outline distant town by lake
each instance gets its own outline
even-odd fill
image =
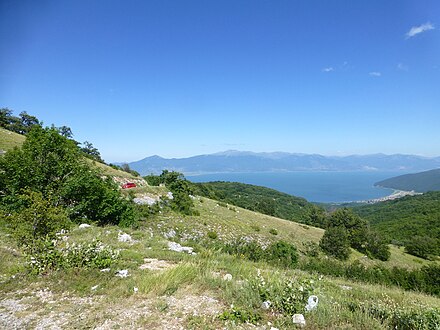
[[[293,195],[302,197],[312,202],[335,203],[366,200],[375,199],[387,196],[393,193],[392,189],[383,188],[373,186],[376,182],[399,175],[407,173],[403,172],[355,171],[357,172],[281,172],[239,173],[225,173],[205,174],[186,177],[193,182],[224,181],[238,182],[263,186]]]

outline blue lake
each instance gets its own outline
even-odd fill
[[[263,186],[293,195],[305,198],[309,201],[316,202],[335,202],[358,201],[383,197],[391,194],[393,190],[384,188],[374,187],[374,183],[385,179],[404,174],[407,172],[398,172],[290,172],[282,173],[278,172],[274,173],[226,173],[206,174],[186,177],[193,182],[224,181],[238,182]]]

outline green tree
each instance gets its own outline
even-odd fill
[[[331,214],[328,223],[329,228],[334,227],[343,227],[347,232],[348,237],[351,247],[362,252],[366,251],[369,229],[368,222],[352,212],[353,211],[347,208],[343,208],[337,210]]]
[[[16,148],[10,151],[0,158],[0,181],[2,189],[0,200],[2,207],[13,211],[23,210],[23,200],[22,195],[23,191],[28,190],[40,193],[44,200],[49,200],[55,206],[64,207],[72,220],[92,222],[96,221],[100,224],[110,223],[115,224],[128,224],[133,222],[133,213],[131,205],[121,197],[115,184],[108,179],[103,180],[97,170],[91,167],[84,161],[82,154],[73,141],[61,136],[55,128],[43,128],[39,126],[33,126],[21,148]]]
[[[439,241],[433,238],[426,236],[415,236],[405,245],[405,249],[407,253],[426,259],[428,259],[429,255],[435,255],[439,253]]]
[[[389,248],[389,247],[385,240],[378,234],[374,232],[369,232],[366,246],[366,250],[367,254],[374,258],[376,258],[380,260],[385,261],[389,260],[391,254]]]
[[[324,252],[329,255],[341,260],[347,260],[350,254],[350,247],[349,236],[347,230],[342,226],[338,226],[336,227],[331,227],[326,230],[322,238],[319,243],[319,245]]]
[[[193,194],[192,186],[189,181],[184,178],[183,174],[178,172],[174,171],[163,170],[162,174],[159,176],[160,180],[159,179],[160,183],[164,183],[167,188],[172,192],[173,198],[171,201],[171,208],[181,213],[188,215],[193,215],[198,213],[193,209],[194,205],[192,200],[189,195]]]
[[[0,127],[4,128],[8,128],[9,123],[12,115],[12,110],[11,110],[7,108],[1,108],[0,111]]]
[[[99,162],[103,162],[99,150],[93,146],[93,144],[87,141],[86,141],[82,144],[85,146],[81,148],[81,151],[89,158]]]

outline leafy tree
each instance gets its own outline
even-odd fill
[[[67,126],[62,126],[58,128],[57,129],[60,135],[65,137],[69,139],[71,139],[73,138],[73,134],[71,128]]]
[[[93,146],[93,144],[87,141],[86,141],[82,144],[85,146],[81,148],[81,151],[89,158],[99,162],[103,162],[99,150]]]
[[[268,215],[273,216],[277,215],[276,214],[276,204],[274,200],[272,199],[266,198],[257,202],[255,206],[255,211]]]
[[[339,209],[332,213],[328,221],[328,227],[343,227],[347,232],[348,237],[351,247],[360,251],[365,251],[368,239],[368,233],[369,231],[368,222],[364,220],[347,208]]]
[[[331,227],[326,230],[322,238],[318,244],[325,253],[334,257],[341,260],[347,260],[350,254],[350,247],[349,236],[347,230],[342,226],[334,226],[336,227]]]
[[[8,128],[9,122],[12,115],[12,110],[11,110],[7,108],[1,108],[0,111],[0,127],[4,128]]]
[[[439,241],[433,238],[426,236],[415,236],[405,245],[405,249],[407,253],[426,259],[428,259],[429,255],[435,255],[439,253]]]
[[[371,257],[376,258],[380,260],[385,261],[389,260],[391,254],[389,248],[389,247],[385,240],[378,234],[374,232],[369,232],[365,250]]]
[[[174,171],[163,170],[162,174],[159,177],[159,183],[163,183],[173,194],[173,198],[171,201],[171,207],[175,210],[184,214],[189,215],[193,215],[198,213],[193,209],[194,205],[192,200],[189,195],[193,194],[192,186],[189,181],[184,178],[183,174],[178,172]]]
[[[97,171],[86,164],[82,158],[82,154],[73,141],[61,136],[55,128],[43,128],[39,126],[33,126],[21,148],[16,148],[10,151],[0,158],[0,180],[2,191],[0,198],[1,206],[12,211],[19,211],[23,209],[23,201],[22,194],[25,189],[40,193],[43,199],[51,202],[54,206],[64,207],[72,220],[79,220],[96,221],[100,224],[110,223],[115,224],[128,224],[133,222],[133,212],[131,206],[120,196],[114,183],[109,180],[103,180]]]

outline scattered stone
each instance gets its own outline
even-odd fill
[[[129,276],[128,271],[127,269],[123,270],[120,270],[116,272],[116,276],[123,278],[125,278]]]
[[[227,281],[231,281],[232,279],[232,275],[228,273],[223,276],[223,280]]]
[[[133,240],[132,237],[128,234],[121,232],[118,235],[118,241],[121,242],[125,242],[129,243],[134,241]]]
[[[172,192],[168,192],[166,195],[167,198],[171,200],[175,199],[174,198]]]
[[[105,268],[100,270],[102,272],[109,272],[110,270],[110,268]]]
[[[271,326],[270,330],[280,330],[278,328],[272,327]]]
[[[137,293],[138,292],[138,288],[136,287],[134,287],[134,293]]]
[[[79,227],[81,229],[90,228],[91,226],[91,225],[84,223],[82,224],[80,224]]]
[[[91,290],[94,291],[100,286],[98,285],[96,285],[92,287]]]
[[[176,266],[173,264],[168,263],[166,260],[162,260],[146,258],[144,260],[144,264],[139,267],[139,269],[146,269],[158,271],[161,271],[171,268]]]
[[[352,287],[344,285],[340,285],[340,288],[344,290],[352,290]]]
[[[305,307],[306,311],[310,311],[316,308],[318,304],[318,300],[319,300],[317,296],[315,295],[313,295],[308,298],[308,302],[306,306]]]
[[[164,237],[168,239],[170,238],[174,238],[177,234],[175,230],[174,229],[170,229],[167,233],[164,234]]]
[[[271,302],[269,301],[264,301],[261,306],[262,309],[267,310],[270,308],[271,304]]]
[[[168,246],[169,250],[177,252],[185,252],[189,254],[195,254],[192,247],[188,247],[182,246],[178,243],[174,242],[168,242]]]
[[[158,198],[154,198],[146,195],[142,195],[133,199],[133,202],[139,205],[146,205],[151,206],[157,203],[159,200]]]
[[[304,327],[306,324],[305,318],[304,318],[303,314],[294,314],[292,318],[293,323],[300,326],[300,327]]]

